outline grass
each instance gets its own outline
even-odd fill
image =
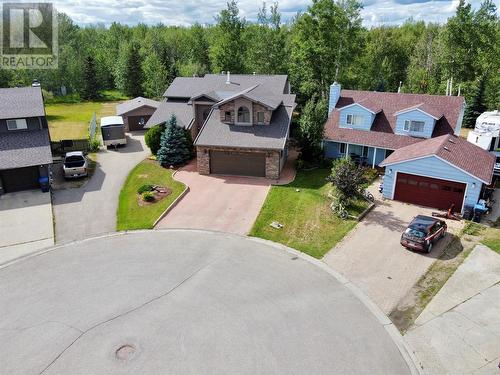
[[[325,169],[318,169],[310,171],[299,171],[294,182],[285,186],[273,186],[249,235],[278,242],[306,253],[316,258],[321,258],[330,250],[356,225],[357,221],[353,220],[343,220],[334,215],[328,205],[332,202],[327,196],[332,187],[325,179],[331,171]],[[367,205],[357,202],[349,207],[349,214],[357,215],[363,211]],[[274,220],[284,225],[283,229],[275,229],[269,226]]]
[[[143,229],[152,229],[155,222],[170,205],[184,190],[186,186],[172,178],[173,171],[168,169],[163,168],[153,161],[149,160],[144,160],[135,167],[130,173],[120,193],[117,217],[117,231]],[[172,193],[167,197],[156,203],[144,206],[139,206],[137,192],[138,188],[145,184],[158,185],[172,189]]]
[[[88,136],[88,127],[94,112],[97,114],[97,118],[98,124],[101,117],[108,116],[116,114],[116,105],[119,101],[128,99],[116,91],[104,91],[101,99],[97,101],[81,101],[77,96],[71,95],[64,97],[57,97],[47,101],[46,108],[47,119],[49,124],[49,130],[51,138],[54,141],[65,139],[86,139]]]
[[[491,228],[487,228],[484,232],[483,234],[483,238],[481,242],[486,246],[487,246],[491,249],[499,254],[500,254],[500,229]]]

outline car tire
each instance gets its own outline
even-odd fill
[[[426,251],[427,253],[431,253],[432,252],[433,244],[431,241],[427,246]]]

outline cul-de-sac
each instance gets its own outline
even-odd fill
[[[55,2],[1,2],[0,50],[0,375],[76,374],[241,374],[500,375],[500,21],[497,1],[308,0],[292,2],[211,1],[207,2],[139,1]]]

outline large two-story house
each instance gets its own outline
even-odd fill
[[[177,77],[165,92],[164,99],[145,126],[147,128],[166,122],[173,113],[177,117],[178,124],[190,130],[196,147],[199,174],[218,174],[266,177],[270,179],[278,179],[286,162],[289,133],[292,114],[295,107],[295,95],[291,94],[287,75],[234,75],[228,74],[208,74],[203,77]]]
[[[0,89],[0,194],[24,190],[40,188],[40,178],[47,178],[49,174],[49,166],[52,162],[50,140],[43,99],[40,87],[29,87],[25,88],[14,88]]]
[[[461,138],[460,133],[465,106],[464,97],[432,95],[343,90],[337,82],[330,87],[329,117],[325,125],[325,138],[323,144],[326,157],[331,158],[351,157],[372,167],[385,167],[384,188],[383,194],[387,198],[432,207],[447,209],[453,204],[457,211],[477,203],[484,184],[490,184],[492,179],[494,159],[490,154]]]

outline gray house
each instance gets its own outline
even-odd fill
[[[26,88],[16,88],[0,89],[0,194],[23,190],[36,189],[40,187],[40,178],[49,177],[49,166],[52,162],[50,139],[41,89],[40,87],[28,87]]]
[[[142,97],[138,97],[117,105],[116,110],[116,115],[122,117],[123,119],[126,131],[132,131],[143,130],[145,125],[159,106],[160,102]]]
[[[172,114],[176,115],[178,124],[189,130],[195,142],[197,152],[198,172],[202,174],[218,174],[266,177],[272,179],[279,178],[287,158],[287,152],[290,124],[295,104],[295,95],[290,93],[290,84],[286,75],[233,75],[227,74],[208,74],[203,77],[177,77],[165,92],[163,101],[145,126],[147,128],[166,122]]]

